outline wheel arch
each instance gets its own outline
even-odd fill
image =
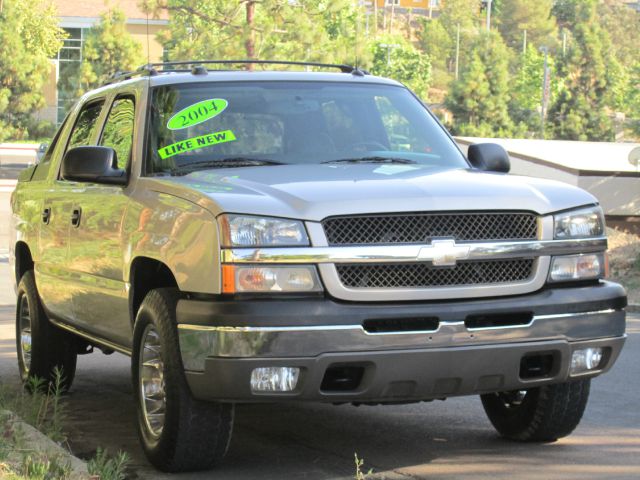
[[[135,318],[142,302],[149,291],[157,288],[172,287],[179,288],[174,273],[166,264],[159,260],[150,257],[138,256],[131,263],[129,271],[129,280],[130,284],[129,297],[129,309],[131,324],[135,323]]]
[[[18,285],[21,279],[26,272],[34,268],[34,263],[31,251],[27,243],[23,241],[16,242],[14,251],[15,259],[14,274],[15,272],[16,285]]]

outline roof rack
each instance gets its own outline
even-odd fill
[[[324,68],[337,69],[341,72],[361,76],[369,73],[357,67],[345,64],[333,64],[314,62],[288,61],[268,60],[249,60],[207,60],[179,61],[155,63],[149,63],[138,68],[134,71],[126,72],[117,72],[104,84],[106,85],[119,82],[137,76],[153,76],[159,73],[180,72],[190,72],[194,74],[205,74],[209,71],[203,66],[208,65],[247,65],[251,64],[266,65],[287,65],[311,67],[320,67]],[[189,68],[166,68],[168,67],[191,67]]]

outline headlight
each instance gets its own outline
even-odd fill
[[[594,253],[590,254],[586,254],[559,256],[553,257],[549,277],[549,282],[555,282],[597,279],[602,278],[606,275],[607,266],[606,265],[606,255],[603,253]]]
[[[601,207],[591,207],[585,209],[570,211],[554,215],[554,239],[560,239],[595,237],[604,235],[604,217]]]
[[[222,234],[221,243],[223,247],[258,247],[281,246],[306,246],[310,244],[303,222],[296,220],[228,214],[223,214],[218,219]]]
[[[281,266],[235,265],[222,265],[223,283],[222,293],[270,292],[317,292],[323,290],[315,266],[311,265]]]

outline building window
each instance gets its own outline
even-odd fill
[[[400,0],[385,0],[385,4],[388,6],[393,6],[391,5],[398,6],[400,5]]]
[[[82,60],[82,51],[86,33],[86,29],[80,28],[63,28],[68,36],[64,41],[62,47],[59,51],[57,57],[59,70],[58,74],[57,95],[58,93],[57,108],[57,124],[61,124],[67,113],[76,100],[79,84],[80,65]]]

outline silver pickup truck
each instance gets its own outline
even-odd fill
[[[578,425],[587,403],[591,378],[611,369],[624,344],[626,294],[622,287],[608,281],[604,217],[596,199],[585,191],[557,182],[510,175],[506,151],[494,144],[471,145],[466,157],[427,107],[403,85],[345,65],[309,65],[322,71],[228,71],[225,62],[183,62],[147,65],[83,96],[67,117],[39,164],[24,172],[13,195],[11,260],[17,288],[16,336],[20,374],[25,381],[34,376],[51,383],[56,366],[64,372],[64,388],[72,386],[77,356],[98,349],[130,355],[140,441],[152,465],[169,472],[210,468],[223,458],[230,440],[236,402],[315,402],[377,404],[424,401],[462,395],[479,395],[487,415],[501,436],[518,441],[551,441],[567,435]]]

